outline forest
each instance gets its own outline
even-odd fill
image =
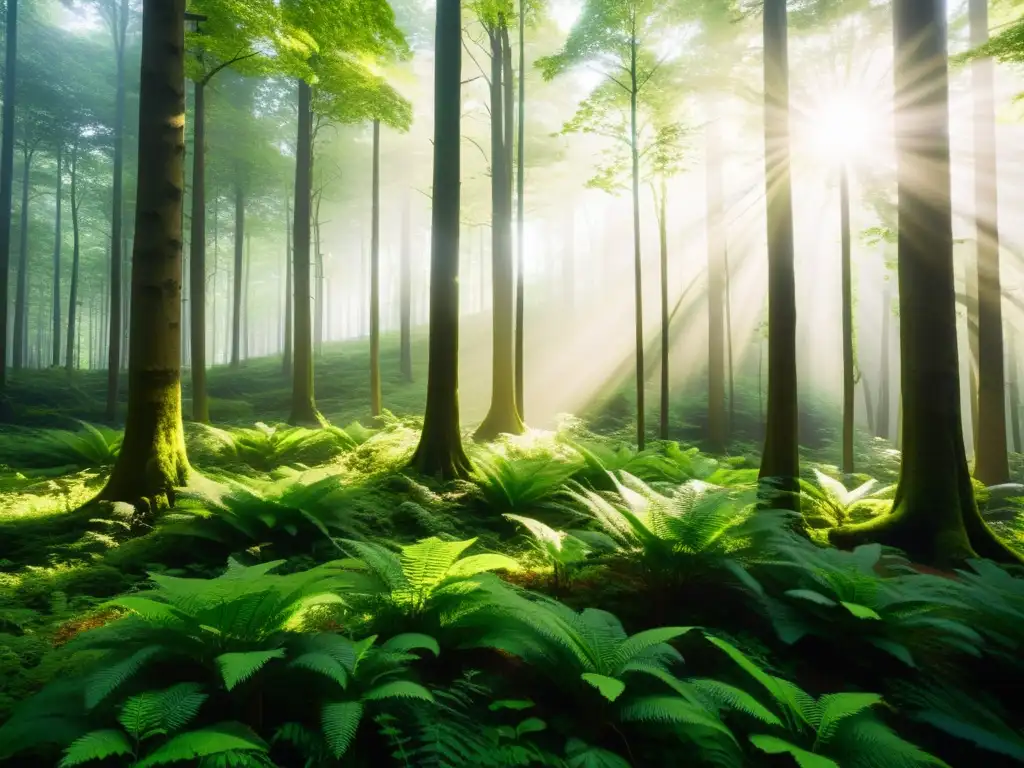
[[[1024,449],[1021,388],[1024,330],[1024,0],[0,0],[4,47],[0,124],[0,765],[33,767],[366,768],[656,768],[922,768],[1024,765]]]

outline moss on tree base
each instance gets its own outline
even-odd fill
[[[526,427],[513,405],[509,408],[503,409],[496,409],[492,407],[487,416],[474,433],[474,439],[481,442],[486,442],[494,440],[504,434],[521,435],[525,433]]]

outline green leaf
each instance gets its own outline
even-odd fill
[[[213,726],[180,734],[172,738],[144,759],[138,762],[134,768],[143,768],[199,758],[235,751],[251,751],[266,753],[269,746],[247,727],[237,722],[227,722]]]
[[[539,732],[546,730],[547,726],[545,722],[538,718],[532,717],[523,721],[516,726],[515,733],[516,737],[521,738],[524,734]]]
[[[755,747],[768,754],[791,754],[800,768],[841,768],[840,764],[829,759],[798,747],[782,739],[768,735],[752,735],[748,738]]]
[[[59,764],[59,768],[68,768],[84,763],[117,755],[129,755],[133,753],[132,745],[124,733],[118,730],[110,729],[89,732],[78,738],[65,749],[63,757]]]
[[[566,746],[567,768],[632,768],[629,762],[614,752],[587,744],[578,739],[573,738],[568,741]]]
[[[615,654],[615,658],[613,664],[616,671],[642,653],[656,646],[662,645],[691,631],[694,627],[664,627],[643,631],[633,635],[621,643]]]
[[[836,602],[826,596],[812,590],[804,589],[794,589],[783,592],[787,596],[800,599],[826,606],[832,607],[837,606]]]
[[[436,639],[428,635],[420,633],[404,633],[393,637],[381,645],[381,649],[390,651],[403,652],[415,650],[429,650],[436,658],[440,653],[440,647]]]
[[[716,714],[676,696],[649,696],[638,699],[623,707],[620,716],[623,721],[664,723],[703,727],[726,736],[735,743],[735,738],[731,731],[719,718]]]
[[[608,676],[594,673],[584,673],[580,677],[585,681],[599,690],[600,692],[608,701],[613,702],[622,694],[626,686],[622,681]]]
[[[220,670],[227,690],[231,690],[238,685],[251,677],[272,659],[285,657],[285,652],[282,648],[273,650],[230,653],[221,654],[215,660]]]
[[[314,651],[302,654],[291,661],[288,666],[306,669],[335,681],[343,688],[347,687],[348,679],[348,672],[343,664],[327,653],[318,651]]]
[[[144,666],[151,659],[164,650],[161,646],[153,645],[141,648],[130,656],[111,666],[102,668],[91,675],[87,682],[85,692],[85,704],[87,709],[92,709],[117,688],[129,679]]]
[[[893,656],[911,668],[916,668],[916,664],[910,651],[904,644],[883,638],[872,638],[868,641],[873,645]]]
[[[818,703],[820,718],[817,737],[819,742],[825,743],[831,739],[842,720],[853,716],[883,701],[879,694],[867,693],[842,693],[824,695],[819,698]]]
[[[523,710],[531,708],[535,706],[534,702],[530,700],[520,700],[505,699],[493,701],[489,706],[489,711],[497,711],[502,709],[517,710]]]
[[[118,720],[128,733],[135,739],[144,739],[157,733],[173,733],[179,730],[194,718],[207,698],[206,694],[202,693],[200,685],[195,683],[182,683],[161,691],[149,691],[130,697],[121,708]]]
[[[748,693],[737,687],[712,679],[692,679],[687,682],[701,695],[715,704],[733,711],[745,714],[769,725],[782,726],[782,722],[777,716]]]
[[[881,620],[882,618],[878,613],[869,607],[844,601],[841,601],[841,605],[847,609],[851,614],[860,619],[867,620]]]
[[[486,554],[473,555],[458,560],[448,571],[448,578],[467,578],[485,572],[499,570],[518,570],[520,566],[516,559],[504,555],[493,553],[484,553]]]
[[[339,760],[347,751],[355,737],[363,714],[363,703],[352,701],[328,703],[323,707],[321,721],[325,739],[332,755]]]
[[[372,701],[393,698],[406,698],[417,699],[434,703],[434,698],[430,691],[418,683],[406,680],[394,680],[373,688],[364,694],[363,699],[367,701]]]

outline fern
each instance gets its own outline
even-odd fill
[[[286,652],[280,648],[262,651],[227,653],[220,655],[215,660],[220,670],[226,689],[230,691],[236,686],[250,678],[272,659],[285,658]]]
[[[268,745],[248,728],[238,723],[227,722],[212,726],[183,733],[173,737],[146,757],[136,763],[136,768],[146,768],[188,760],[195,760],[221,754],[235,752],[246,752],[267,753]]]
[[[334,758],[339,759],[346,753],[354,740],[362,718],[364,706],[361,702],[346,701],[326,704],[323,708],[321,722],[326,741]]]
[[[134,751],[133,746],[124,733],[118,730],[99,730],[87,733],[74,741],[67,747],[59,764],[59,768],[70,768],[81,764],[114,756],[132,755]]]

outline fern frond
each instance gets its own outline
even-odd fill
[[[87,681],[84,694],[86,709],[93,709],[110,694],[133,676],[152,659],[165,650],[162,646],[150,645],[136,651],[128,657],[110,666],[103,666],[91,675]]]
[[[183,733],[173,737],[136,764],[134,768],[147,768],[182,761],[195,760],[229,752],[249,752],[266,753],[269,746],[247,727],[237,722],[226,722],[216,725]]]
[[[272,659],[285,658],[285,650],[279,648],[265,651],[233,652],[222,654],[215,659],[217,665],[220,670],[226,689],[230,691],[239,684],[250,678]]]
[[[65,749],[64,754],[59,764],[59,768],[70,768],[90,761],[99,760],[114,756],[132,755],[133,747],[124,733],[118,730],[109,729],[89,732],[74,741]]]
[[[363,713],[363,706],[360,702],[346,701],[325,704],[322,711],[321,722],[326,742],[334,758],[339,760],[346,753],[356,735]]]

